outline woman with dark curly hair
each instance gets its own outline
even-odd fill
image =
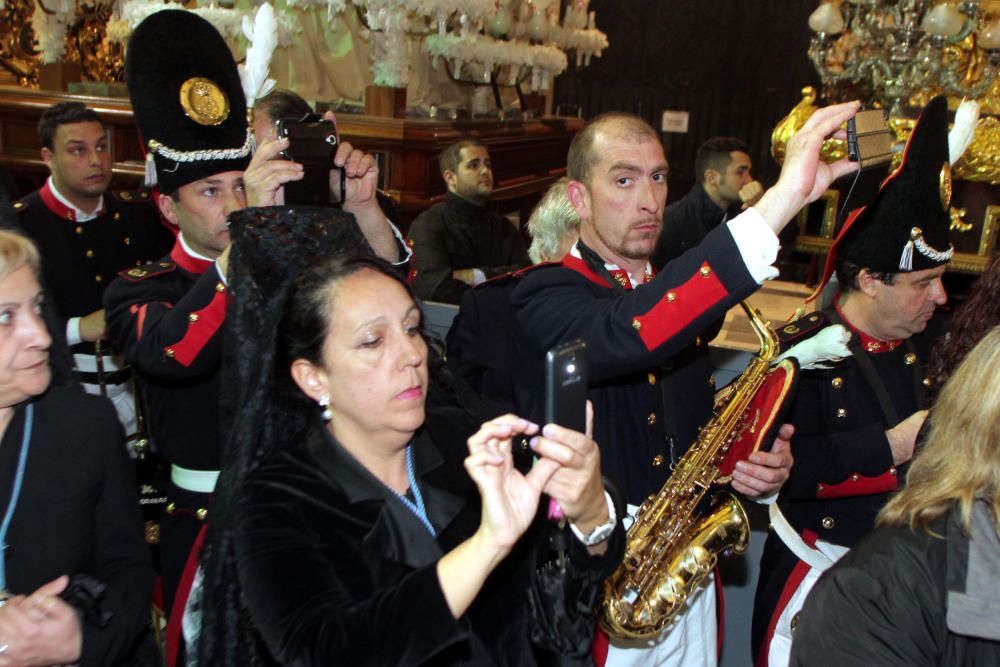
[[[947,332],[933,350],[928,375],[933,383],[928,391],[930,400],[936,398],[938,392],[967,354],[992,328],[1000,323],[1000,255],[996,255],[982,275],[974,284],[967,299],[955,312],[948,326]]]

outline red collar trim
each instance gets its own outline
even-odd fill
[[[580,274],[595,283],[601,286],[610,288],[612,286],[601,276],[592,271],[588,265],[580,258],[575,256],[570,252],[565,255],[562,262],[563,266]]]
[[[39,192],[40,197],[45,206],[53,213],[61,218],[72,222],[76,222],[76,210],[68,206],[59,200],[55,195],[50,186],[50,181],[47,179]],[[99,215],[102,211],[97,212]]]
[[[193,257],[185,251],[178,235],[170,255],[173,262],[186,271],[199,275],[205,273],[215,262],[211,260],[205,260]]]
[[[835,296],[835,307],[837,312],[847,327],[855,334],[859,337],[863,349],[872,354],[892,351],[902,344],[903,340],[893,340],[885,341],[871,336],[860,330],[851,323],[841,310],[839,303],[840,292]]]
[[[593,282],[604,287],[612,287],[602,276],[595,273],[586,263],[583,259],[575,256],[570,251],[564,257],[562,262],[563,266],[579,273]],[[608,270],[610,274],[619,284],[619,285],[627,290],[633,289],[629,275],[624,269],[618,268]],[[653,275],[647,262],[647,270],[644,274],[643,284],[649,283],[652,279]]]

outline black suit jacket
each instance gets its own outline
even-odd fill
[[[54,387],[34,402],[33,424],[23,485],[7,536],[6,571],[8,587],[14,594],[28,594],[61,575],[89,574],[108,586],[101,607],[114,615],[105,629],[84,621],[81,665],[117,665],[126,658],[149,621],[149,605],[154,577],[149,550],[145,543],[132,468],[126,453],[122,428],[110,401],[68,388]],[[25,425],[25,406],[20,405],[5,432],[0,447],[0,516],[7,511]]]

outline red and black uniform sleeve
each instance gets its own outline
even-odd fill
[[[726,311],[759,287],[747,270],[728,228],[722,227],[710,233],[702,244],[666,265],[646,286],[616,294],[612,299],[595,299],[591,290],[580,287],[579,274],[563,267],[536,271],[526,276],[514,293],[515,337],[518,347],[541,367],[545,352],[560,343],[579,338],[586,342],[590,381],[592,385],[659,366],[696,339],[708,325],[724,315]],[[597,282],[600,278],[595,275],[590,280]]]
[[[225,314],[227,290],[213,266],[196,278],[167,260],[156,264],[124,272],[109,287],[105,295],[109,331],[127,359],[146,377],[157,380],[206,377],[216,372],[221,362],[222,344],[222,326]]]

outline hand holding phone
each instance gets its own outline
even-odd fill
[[[285,199],[286,204],[314,205],[341,204],[345,190],[343,169],[337,169],[333,164],[339,141],[335,124],[315,114],[310,114],[299,120],[279,119],[276,123],[276,130],[278,137],[288,139],[288,146],[281,154],[281,158],[303,164],[304,175],[301,180],[289,182],[284,185]],[[330,173],[334,169],[340,173],[340,200],[331,202],[330,181]]]

